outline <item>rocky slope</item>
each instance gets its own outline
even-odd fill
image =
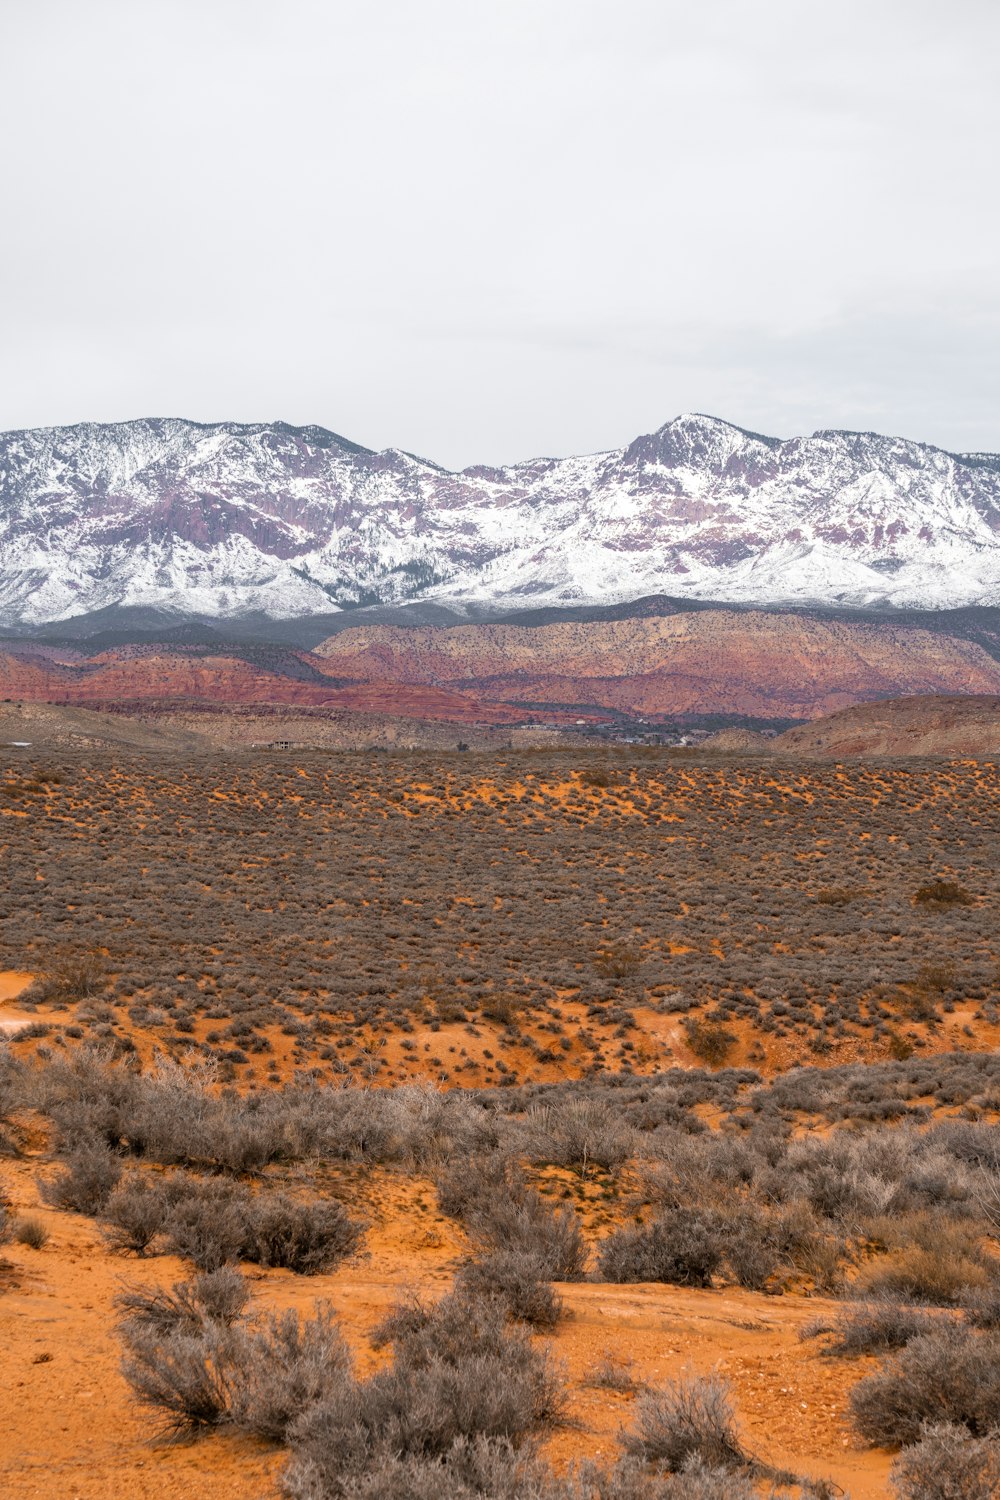
[[[37,641],[0,649],[0,699],[92,705],[184,702],[209,706],[274,704],[469,723],[566,722],[610,712],[647,719],[723,715],[770,721],[813,718],[855,703],[912,694],[1000,694],[1000,645],[984,627],[981,641],[909,625],[819,618],[792,612],[701,610],[671,614],[558,621],[544,625],[470,624],[447,627],[362,626],[341,631],[310,652],[271,646],[186,647],[135,643],[92,653]]]
[[[153,606],[194,614],[235,617],[257,610],[279,618],[365,604],[431,599],[463,607],[630,599],[653,592],[747,603],[790,601],[933,607],[1000,601],[1000,456],[951,454],[922,444],[865,433],[825,432],[785,441],[750,433],[715,418],[687,415],[610,453],[451,472],[396,449],[375,453],[319,427],[150,420],[15,432],[0,436],[0,622],[31,624],[119,606]]]
[[[516,723],[533,716],[501,703],[483,701],[474,694],[417,683],[325,680],[319,672],[307,681],[289,671],[264,670],[237,657],[151,650],[138,656],[110,652],[69,665],[36,655],[26,659],[13,652],[0,652],[0,700],[100,706],[184,701],[219,708],[229,705],[278,704],[464,723]]]
[[[444,629],[405,629],[381,626],[342,631],[318,647],[312,657],[340,678],[429,684],[502,702],[602,706],[645,716],[722,713],[758,718],[810,718],[857,702],[903,694],[1000,692],[1000,663],[974,642],[917,628],[814,619],[802,614],[707,610],[666,616],[538,626],[467,625]]]
[[[781,753],[832,758],[910,756],[1000,758],[1000,696],[935,696],[903,698],[871,704],[861,704],[786,732],[771,743],[771,749]]]

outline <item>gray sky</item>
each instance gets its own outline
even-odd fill
[[[0,428],[155,415],[322,423],[372,446],[400,445],[452,465],[613,447],[685,410],[703,410],[779,436],[826,426],[872,427],[958,448],[1000,448],[1000,196],[998,192],[1000,3],[980,0],[307,0],[0,0],[0,122],[3,144],[0,250]]]

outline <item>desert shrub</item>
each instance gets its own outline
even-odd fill
[[[377,1344],[392,1343],[393,1363],[361,1384],[344,1380],[302,1414],[289,1431],[294,1455],[285,1483],[287,1495],[318,1500],[350,1494],[384,1496],[373,1476],[392,1472],[403,1487],[431,1465],[440,1485],[456,1455],[479,1452],[482,1464],[493,1451],[507,1456],[496,1476],[510,1474],[512,1454],[541,1425],[556,1418],[561,1408],[561,1383],[547,1355],[533,1347],[525,1332],[505,1326],[503,1309],[493,1302],[472,1303],[454,1294],[432,1308],[415,1301],[397,1308],[373,1335]],[[472,1494],[504,1494],[500,1485],[487,1489],[471,1484]],[[520,1492],[508,1487],[511,1500]],[[399,1498],[413,1493],[404,1487]],[[417,1488],[417,1494],[435,1491]]]
[[[492,1250],[515,1250],[534,1259],[547,1280],[576,1281],[582,1278],[587,1257],[587,1250],[579,1217],[569,1206],[553,1207],[535,1191],[527,1191],[519,1197],[500,1197],[476,1210],[468,1220],[468,1229],[473,1238]]]
[[[622,1437],[625,1451],[647,1463],[655,1464],[672,1473],[679,1473],[694,1461],[710,1469],[746,1469],[750,1461],[737,1436],[734,1408],[728,1386],[715,1375],[672,1382],[644,1394],[637,1400],[635,1428]]]
[[[938,1305],[955,1305],[967,1287],[985,1285],[987,1274],[981,1263],[970,1258],[952,1261],[945,1250],[937,1251],[919,1246],[914,1246],[869,1263],[862,1272],[858,1284],[871,1295],[906,1299]]]
[[[164,1334],[137,1321],[126,1325],[123,1331],[125,1351],[121,1369],[136,1399],[159,1416],[167,1430],[177,1433],[220,1425],[229,1417],[234,1367],[241,1341],[238,1330],[207,1321],[195,1331],[177,1329]]]
[[[497,1353],[471,1353],[455,1364],[437,1358],[418,1368],[400,1362],[373,1377],[365,1389],[366,1410],[374,1431],[396,1452],[441,1455],[461,1437],[506,1437],[518,1443],[555,1415],[555,1387],[546,1358],[525,1345],[518,1349],[510,1346]]]
[[[42,1249],[49,1239],[49,1232],[42,1220],[32,1215],[23,1215],[14,1219],[11,1226],[11,1233],[18,1243],[33,1249]]]
[[[558,1321],[563,1306],[547,1278],[544,1260],[528,1251],[514,1249],[506,1251],[499,1250],[468,1263],[461,1269],[456,1279],[455,1288],[458,1293],[473,1300],[490,1299],[501,1303],[512,1318],[528,1324],[537,1329],[553,1329]]]
[[[105,960],[95,954],[84,954],[65,958],[56,962],[49,971],[38,977],[31,985],[26,993],[26,998],[33,1002],[63,1005],[94,997],[100,994],[107,986],[107,972]]]
[[[722,1258],[717,1228],[702,1217],[693,1212],[662,1217],[648,1225],[625,1228],[610,1235],[599,1246],[597,1275],[602,1281],[623,1283],[654,1282],[701,1287],[709,1286]]]
[[[575,1098],[571,1096],[555,1105],[547,1104],[530,1109],[525,1124],[524,1154],[530,1162],[575,1168],[585,1175],[593,1167],[611,1170],[618,1168],[634,1154],[635,1134],[622,1119],[612,1102],[596,1098]]]
[[[942,995],[954,987],[958,971],[955,963],[951,961],[925,960],[919,967],[915,982],[920,988],[938,996]]]
[[[45,1114],[53,1121],[57,1142],[71,1158],[86,1147],[102,1144],[108,1149],[118,1153],[127,1134],[126,1122],[136,1114],[137,1079],[133,1073],[113,1065],[109,1052],[87,1045],[26,1073],[20,1082],[23,1101]]]
[[[864,889],[855,887],[841,886],[821,888],[817,891],[815,899],[818,904],[837,908],[843,908],[867,893]]]
[[[402,1456],[381,1452],[372,1455],[368,1469],[333,1472],[329,1466],[321,1466],[308,1458],[296,1457],[282,1477],[282,1493],[290,1500],[444,1500],[570,1500],[586,1500],[574,1482],[558,1482],[544,1466],[506,1440],[480,1438],[470,1441],[460,1438],[443,1456]],[[637,1494],[630,1494],[629,1500],[638,1500]]]
[[[126,1351],[122,1369],[138,1400],[155,1411],[173,1431],[228,1424],[271,1441],[283,1441],[291,1423],[312,1406],[352,1380],[349,1354],[328,1306],[318,1304],[311,1319],[301,1319],[292,1311],[270,1315],[251,1327],[240,1320],[249,1296],[243,1276],[227,1267],[166,1290],[146,1287],[126,1289],[116,1301],[121,1315],[118,1329]]]
[[[170,1290],[153,1286],[125,1287],[116,1298],[115,1304],[121,1316],[119,1327],[162,1336],[177,1332],[196,1333],[207,1321],[227,1328],[236,1323],[246,1308],[250,1295],[245,1277],[233,1267],[223,1267],[216,1271],[203,1273],[189,1282],[177,1282]]]
[[[395,1378],[413,1378],[431,1371],[461,1370],[474,1364],[482,1367],[483,1374],[510,1385],[510,1427],[505,1426],[501,1396],[467,1388],[464,1381],[453,1389],[455,1408],[468,1407],[470,1424],[453,1436],[503,1435],[513,1438],[559,1413],[562,1387],[547,1355],[533,1347],[526,1333],[506,1326],[503,1305],[493,1301],[472,1301],[455,1292],[430,1308],[416,1301],[400,1305],[371,1335],[377,1346],[392,1343]],[[482,1399],[486,1404],[477,1419],[475,1402]],[[445,1387],[453,1377],[443,1377]],[[501,1404],[491,1409],[494,1399]]]
[[[913,899],[915,904],[924,906],[944,908],[955,906],[972,906],[973,898],[967,890],[954,880],[939,879],[922,885],[915,891]]]
[[[203,1182],[180,1174],[170,1183],[163,1223],[163,1228],[169,1247],[176,1253],[191,1260],[200,1270],[211,1271],[239,1258],[246,1236],[246,1217],[249,1195],[246,1190],[224,1181]]]
[[[595,971],[605,978],[617,980],[633,977],[641,970],[643,962],[642,952],[628,943],[608,943],[597,949],[593,959]]]
[[[696,1057],[713,1067],[721,1066],[725,1062],[737,1040],[736,1036],[721,1023],[696,1016],[686,1018],[682,1023],[688,1046]]]
[[[499,1153],[450,1160],[436,1173],[435,1182],[439,1206],[446,1215],[467,1222],[473,1215],[485,1213],[499,1197],[523,1196],[525,1190],[523,1176],[510,1159]]]
[[[937,1423],[923,1427],[919,1440],[905,1450],[894,1463],[890,1472],[890,1485],[898,1500],[995,1500],[1000,1491],[1000,1442],[996,1436],[972,1438],[966,1428],[944,1423]]]
[[[301,1274],[314,1274],[327,1270],[355,1251],[360,1239],[360,1230],[337,1200],[331,1199],[308,1202],[297,1201],[284,1194],[268,1193],[254,1197],[245,1208],[245,1231],[239,1248],[241,1257],[267,1267],[282,1267]]]
[[[159,1183],[150,1183],[138,1173],[131,1173],[117,1185],[104,1204],[101,1213],[101,1230],[113,1250],[143,1254],[163,1228],[167,1210],[167,1199]]]
[[[279,1099],[263,1095],[246,1098],[230,1093],[217,1094],[211,1090],[212,1075],[201,1068],[161,1061],[155,1071],[135,1081],[134,1104],[123,1120],[123,1132],[133,1153],[167,1164],[209,1167],[235,1174],[248,1174],[290,1154],[288,1135],[290,1111],[281,1112]]]
[[[578,773],[582,785],[594,789],[602,789],[610,787],[619,779],[618,773],[610,768],[595,766],[585,768]]]
[[[1000,1329],[1000,1283],[992,1281],[984,1286],[965,1287],[958,1299],[966,1323],[973,1327],[981,1329]]]
[[[270,1441],[283,1442],[292,1423],[303,1413],[352,1380],[350,1354],[329,1305],[317,1304],[312,1318],[302,1319],[293,1311],[272,1314],[248,1332],[232,1354],[233,1373],[230,1378],[230,1416],[235,1426]]]
[[[121,1176],[122,1161],[105,1146],[95,1140],[78,1148],[66,1158],[65,1164],[55,1176],[49,1179],[39,1179],[38,1188],[43,1201],[51,1206],[93,1216],[101,1212]]]
[[[839,1276],[839,1258],[844,1248],[843,1242],[821,1234],[814,1212],[805,1201],[798,1200],[772,1207],[764,1207],[743,1196],[734,1202],[723,1199],[712,1215],[727,1272],[740,1285],[752,1290],[762,1290],[778,1273],[795,1267],[825,1286]]]
[[[1000,1424],[1000,1336],[991,1332],[976,1333],[960,1326],[951,1326],[913,1339],[879,1371],[862,1379],[851,1392],[850,1405],[855,1424],[863,1437],[883,1447],[916,1442],[924,1422],[947,1422],[966,1427],[974,1436],[986,1436]]]
[[[888,1352],[902,1348],[915,1338],[935,1331],[941,1320],[921,1308],[915,1308],[887,1299],[872,1299],[839,1309],[833,1319],[818,1319],[804,1326],[799,1337],[806,1338],[829,1333],[834,1335],[833,1341],[825,1346],[824,1354],[853,1356]]]
[[[635,1392],[639,1383],[636,1379],[633,1362],[630,1357],[608,1349],[586,1377],[586,1383],[596,1388],[626,1393]]]
[[[251,1194],[245,1187],[225,1180],[202,1181],[180,1173],[167,1187],[163,1229],[171,1248],[205,1271],[242,1258],[269,1267],[282,1267],[304,1274],[313,1274],[331,1267],[357,1248],[361,1231],[335,1199],[301,1202],[282,1193],[266,1192]]]

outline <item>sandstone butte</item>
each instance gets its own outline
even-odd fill
[[[788,731],[770,743],[770,748],[786,753],[827,758],[916,756],[991,757],[1000,755],[1000,697],[943,695],[927,697],[909,697],[856,706]]]
[[[313,654],[336,676],[376,682],[432,683],[494,701],[597,705],[651,716],[699,713],[732,713],[755,717],[813,718],[864,700],[915,694],[1000,692],[1000,664],[976,643],[921,628],[813,619],[799,614],[710,610],[660,617],[546,625],[470,624],[446,628],[369,626],[348,629],[320,644]]]
[[[268,703],[331,708],[469,723],[500,724],[535,718],[572,719],[576,709],[608,709],[649,718],[697,714],[737,714],[752,718],[810,719],[860,702],[915,694],[1000,694],[1000,663],[976,642],[919,627],[815,619],[803,614],[709,610],[668,616],[540,625],[481,624],[411,628],[372,625],[347,628],[310,651],[274,650],[256,661],[251,650],[210,653],[193,649],[121,647],[86,658],[81,652],[9,645],[0,656],[0,699],[92,705],[153,699],[182,699],[218,705]]]

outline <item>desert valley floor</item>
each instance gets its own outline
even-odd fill
[[[1000,1324],[1000,1159],[993,1135],[1000,1107],[1000,773],[986,760],[814,761],[662,750],[566,750],[443,754],[8,752],[0,767],[1,1190],[7,1239],[0,1249],[0,1492],[11,1498],[120,1495],[260,1500],[325,1494],[299,1427],[214,1418],[165,1436],[163,1402],[136,1400],[135,1368],[153,1361],[151,1290],[242,1267],[251,1310],[196,1327],[275,1343],[274,1312],[330,1302],[359,1377],[403,1380],[432,1301],[450,1292],[502,1309],[523,1360],[542,1359],[559,1392],[531,1411],[518,1431],[561,1476],[580,1460],[613,1463],[650,1387],[714,1373],[729,1384],[750,1485],[805,1495],[884,1496],[898,1445],[917,1440],[925,1395],[905,1387],[907,1350],[923,1338],[994,1360]],[[990,1427],[937,1377],[933,1401],[975,1434]],[[348,1489],[349,1495],[408,1495],[403,1489]]]

